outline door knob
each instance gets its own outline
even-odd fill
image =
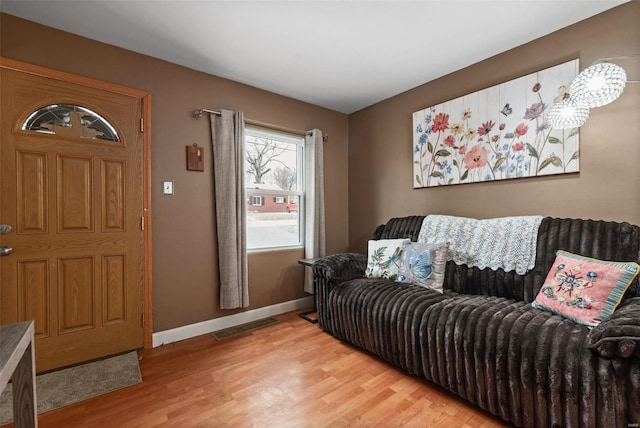
[[[0,224],[0,234],[6,234],[10,233],[12,229],[11,225],[7,224]]]
[[[13,252],[13,248],[8,246],[0,246],[0,256],[5,256],[9,255]]]

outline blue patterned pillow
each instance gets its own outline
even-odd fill
[[[443,293],[443,284],[448,252],[448,243],[434,244],[410,242],[406,244],[403,249],[397,276],[396,281],[401,282],[405,282],[424,287]]]

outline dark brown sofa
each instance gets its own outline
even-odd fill
[[[417,286],[363,277],[367,261],[366,255],[352,253],[332,255],[317,262],[314,268],[319,325],[328,333],[370,352],[413,375],[419,376],[444,388],[513,425],[531,427],[627,427],[640,425],[640,288],[637,277],[627,291],[621,304],[612,316],[591,330],[568,319],[531,306],[555,258],[557,249],[604,260],[640,262],[640,227],[625,223],[572,219],[544,218],[538,231],[535,267],[523,275],[501,270],[480,269],[447,262],[443,294]],[[414,216],[393,219],[376,229],[372,239],[410,238],[416,242],[424,216]]]

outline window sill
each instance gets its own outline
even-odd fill
[[[300,245],[295,246],[279,247],[267,247],[263,248],[251,249],[247,250],[247,255],[277,252],[293,251],[304,250],[304,246]]]

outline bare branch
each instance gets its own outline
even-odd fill
[[[268,167],[271,162],[276,162],[286,166],[283,162],[277,158],[284,153],[285,153],[286,149],[278,146],[274,140],[263,138],[259,138],[256,142],[248,143],[246,149],[247,172],[254,177],[256,183],[261,184],[266,176],[272,169]]]

